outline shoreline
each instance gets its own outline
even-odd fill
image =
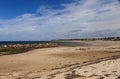
[[[109,77],[107,78],[102,73],[103,69],[105,69],[106,71],[106,72],[111,74],[111,71],[110,71],[106,70],[110,65],[110,67],[114,69],[112,71],[118,71],[114,73],[118,74],[120,72],[113,68],[118,68],[118,65],[113,66],[113,65],[118,63],[119,65],[120,59],[120,41],[89,41],[89,42],[94,44],[98,44],[100,46],[85,46],[69,47],[65,47],[59,46],[54,48],[36,49],[29,51],[25,53],[9,55],[6,55],[0,56],[0,64],[3,64],[1,65],[0,66],[0,79],[32,79],[30,78],[46,79],[50,78],[51,79],[71,79],[67,77],[71,77],[73,79],[76,77],[78,77],[78,78],[75,79],[83,78],[81,75],[85,77],[84,78],[84,79],[88,79],[92,78],[93,79],[97,79],[92,77],[88,78],[88,76],[100,77],[102,76],[95,76],[98,75],[102,75],[105,79],[114,79],[118,76],[113,76],[114,78]],[[102,65],[105,65],[106,68],[103,68],[101,69]],[[112,62],[110,61],[115,61],[109,64],[106,64],[108,62]],[[83,72],[88,71],[90,73],[88,74]],[[92,67],[93,71],[90,71]],[[98,72],[99,70],[100,74],[96,72]],[[100,63],[104,63],[103,64]],[[84,68],[85,66],[85,70]],[[89,70],[86,70],[87,69]],[[82,73],[84,74],[81,74]],[[97,74],[94,74],[95,73]]]

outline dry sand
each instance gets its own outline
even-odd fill
[[[38,49],[30,51],[25,53],[13,55],[0,56],[0,79],[98,79],[113,79],[117,78],[120,74],[120,70],[119,66],[120,62],[120,59],[109,60],[107,59],[115,58],[119,58],[120,54],[120,41],[87,41],[87,42],[96,44],[98,46],[91,46],[67,47],[62,47],[50,48]],[[102,61],[104,62],[97,63],[97,61]],[[103,61],[103,60],[107,60],[108,61]],[[81,41],[84,42],[86,41]],[[78,42],[77,40],[76,42]],[[91,63],[92,62],[94,63]],[[110,62],[112,63],[109,63]],[[115,76],[112,76],[113,75]],[[102,78],[103,77],[105,78]]]

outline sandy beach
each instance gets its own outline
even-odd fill
[[[63,46],[52,48],[45,48],[32,50],[21,54],[7,55],[0,56],[0,79],[119,79],[120,71],[119,65],[120,63],[120,58],[119,60],[120,54],[120,41],[73,41],[76,42],[83,42],[95,44],[92,46],[86,46],[68,47],[63,47]]]

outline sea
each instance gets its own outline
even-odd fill
[[[46,43],[50,43],[50,41],[0,41],[0,46],[3,45],[8,45],[21,44],[41,44]]]
[[[63,41],[65,42],[59,41],[0,41],[0,46],[4,45],[8,45],[21,44],[39,44],[52,43],[56,43],[61,46],[91,46],[93,44],[81,42],[73,42]]]

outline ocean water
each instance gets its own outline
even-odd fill
[[[50,41],[0,41],[0,46],[4,45],[8,45],[21,44],[38,44],[51,43],[56,43],[61,46],[92,46],[90,45],[94,46],[93,45],[89,43],[77,42],[62,42],[58,41],[60,42]]]
[[[40,43],[41,44],[46,43],[50,43],[50,41],[0,41],[0,46],[3,45],[8,45],[21,44],[39,44]]]

